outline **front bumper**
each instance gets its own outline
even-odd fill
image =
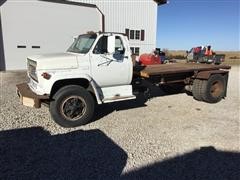
[[[19,97],[22,104],[26,106],[31,107],[40,108],[41,106],[42,101],[44,100],[48,100],[49,98],[49,96],[47,95],[38,95],[32,91],[29,87],[27,83],[24,83],[16,85],[17,89],[17,94]]]

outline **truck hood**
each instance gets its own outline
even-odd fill
[[[77,55],[72,53],[57,53],[53,54],[48,54],[36,55],[28,57],[29,60],[32,60],[36,62],[37,64],[37,68],[38,70],[57,69],[69,69],[78,68],[78,66]]]

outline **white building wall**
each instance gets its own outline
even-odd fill
[[[90,30],[94,31],[98,31],[102,29],[102,16],[99,11],[94,8],[85,7],[32,0],[7,0],[0,8],[2,24],[6,68],[6,70],[22,69],[26,68],[25,60],[27,56],[34,54],[60,52],[66,51],[66,50],[72,42],[73,37],[86,32]],[[144,41],[138,40],[130,40],[130,47],[140,47],[140,54],[150,52],[156,48],[157,16],[157,4],[152,0],[71,0],[73,1],[94,4],[96,4],[103,13],[105,17],[105,31],[114,32],[120,32],[125,33],[125,29],[136,30],[145,30],[145,37]],[[21,49],[17,48],[17,45],[25,45],[26,49]],[[40,49],[33,49],[32,46],[40,46]]]
[[[134,30],[141,30],[141,29],[145,30],[145,41],[135,40],[130,40],[130,45],[134,47],[140,47],[140,53],[148,53],[152,51],[152,50],[156,48],[156,44],[157,22],[157,3],[152,0],[76,0],[74,1],[87,3],[96,4],[105,15],[105,30],[111,32],[120,32],[125,33],[126,28]]]
[[[102,29],[102,15],[96,8],[79,6],[31,0],[22,1],[18,0],[9,0],[1,6],[1,13],[4,49],[6,68],[7,70],[26,69],[26,58],[31,55],[45,53],[65,52],[72,43],[74,36],[87,32],[90,29],[94,31],[98,31]],[[26,46],[26,48],[17,48],[18,45],[22,46]],[[32,48],[32,46],[40,46],[39,49]]]

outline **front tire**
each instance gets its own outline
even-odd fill
[[[94,112],[95,107],[95,103],[93,98],[91,94],[85,89],[80,86],[74,85],[69,85],[62,88],[58,91],[56,93],[53,97],[53,101],[50,102],[50,112],[53,119],[56,123],[63,127],[74,127],[86,124],[92,119]]]

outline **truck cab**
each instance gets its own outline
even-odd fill
[[[88,82],[96,90],[92,93],[97,93],[99,104],[103,103],[104,99],[112,98],[116,96],[121,97],[121,88],[125,89],[128,88],[131,92],[130,84],[132,80],[133,69],[132,66],[131,53],[127,37],[122,34],[110,33],[90,33],[88,34],[80,35],[69,48],[66,53],[62,53],[54,54],[33,56],[28,58],[28,65],[30,81],[30,88],[38,94],[41,95],[47,94],[52,96],[54,87],[60,81],[64,84],[70,80],[78,81],[77,80]],[[132,93],[126,94],[126,92],[122,95],[131,97]],[[113,93],[114,89],[117,89],[117,94]],[[110,86],[112,93],[108,92]],[[50,77],[48,79],[44,76]]]
[[[80,35],[78,38],[68,50],[67,52],[78,56],[78,63],[80,68],[88,66],[90,71],[85,73],[92,77],[95,81],[98,86],[103,87],[113,86],[124,85],[130,84],[132,77],[132,66],[131,61],[129,61],[131,53],[130,53],[126,37],[120,34],[114,34],[108,33],[110,34],[94,34]],[[81,63],[85,60],[85,64]],[[80,57],[78,54],[81,53]],[[83,54],[85,56],[81,56]]]
[[[73,43],[65,53],[61,53],[31,56],[27,58],[29,82],[28,84],[22,84],[22,89],[25,89],[25,94],[34,94],[33,98],[22,97],[23,103],[28,106],[40,107],[41,103],[45,100],[50,100],[50,111],[54,119],[64,119],[59,123],[64,126],[69,126],[64,123],[64,120],[72,121],[71,126],[80,124],[75,122],[78,119],[86,119],[85,122],[92,116],[93,112],[90,110],[86,111],[86,109],[94,109],[94,103],[88,103],[87,101],[91,102],[95,101],[99,104],[125,100],[134,99],[131,82],[133,75],[133,65],[131,57],[131,51],[129,46],[128,39],[124,34],[118,33],[97,33],[89,32],[89,33],[78,36]],[[83,109],[70,107],[74,103],[84,107]],[[84,117],[78,115],[73,111],[78,111],[83,114],[85,113]],[[87,97],[78,97],[79,92]],[[65,113],[66,108],[73,113],[68,112],[68,116],[66,112]],[[26,93],[27,89],[32,92]],[[72,92],[71,90],[76,90]]]

